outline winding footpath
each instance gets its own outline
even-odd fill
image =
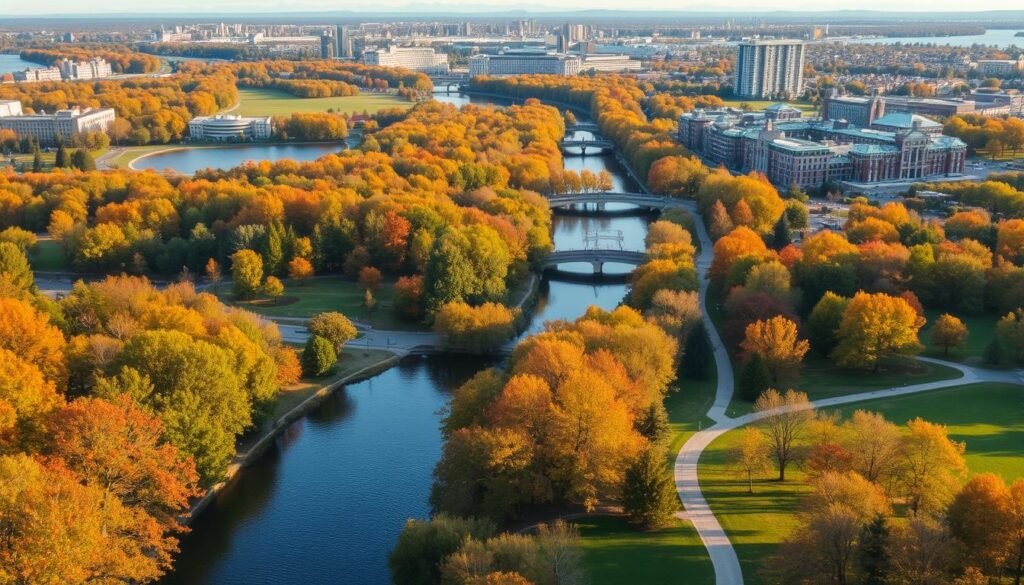
[[[735,383],[730,358],[711,318],[705,320],[714,353],[717,375],[717,383],[714,403],[706,414],[716,424],[695,434],[681,447],[674,464],[674,477],[679,497],[686,511],[685,515],[693,524],[707,550],[713,565],[716,585],[742,585],[744,581],[741,567],[736,551],[701,491],[698,474],[698,465],[701,454],[716,439],[726,432],[778,413],[774,411],[753,413],[732,419],[726,412],[732,400]],[[818,400],[808,403],[808,408],[832,407],[874,399],[900,396],[982,382],[997,382],[1024,385],[1024,375],[1021,370],[1000,371],[972,367],[953,362],[922,357],[918,360],[954,368],[962,374],[959,378],[846,395]],[[694,215],[700,246],[696,261],[700,284],[700,295],[704,314],[709,316],[708,305],[709,270],[713,257],[713,245],[694,204],[689,209]]]

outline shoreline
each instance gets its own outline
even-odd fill
[[[143,159],[158,155],[185,150],[233,149],[254,146],[276,146],[280,145],[293,146],[338,145],[348,146],[347,138],[343,141],[271,141],[232,143],[216,143],[178,144],[150,152],[142,153],[126,163],[126,169],[135,171],[156,170],[154,169],[140,169],[135,167],[136,163]],[[118,153],[118,157],[124,154],[133,147],[127,147],[123,152]],[[171,171],[175,174],[188,175],[179,171]],[[112,168],[107,164],[107,168]]]
[[[187,526],[212,503],[212,501],[238,477],[243,469],[249,466],[262,457],[278,437],[294,422],[304,417],[337,391],[341,387],[371,378],[391,368],[402,359],[399,355],[389,352],[388,356],[357,371],[322,386],[312,394],[287,412],[279,417],[243,451],[236,453],[226,471],[223,479],[206,490],[204,494],[189,507],[188,511],[180,516],[180,523]]]

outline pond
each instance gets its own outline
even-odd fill
[[[314,160],[326,154],[337,152],[345,148],[345,144],[337,143],[313,143],[291,144],[258,143],[250,144],[215,146],[203,146],[174,148],[143,156],[132,161],[131,168],[140,169],[169,170],[184,174],[191,174],[206,168],[215,168],[224,169],[238,166],[248,161],[274,161],[289,159],[305,162]]]

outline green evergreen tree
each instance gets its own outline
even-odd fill
[[[337,361],[337,356],[333,344],[325,338],[318,335],[313,335],[307,341],[301,359],[303,373],[308,376],[321,376],[331,371]]]
[[[264,264],[267,274],[280,274],[284,259],[284,230],[279,222],[271,222],[265,238],[263,252]]]
[[[993,365],[998,365],[1002,363],[1004,359],[1004,353],[1002,344],[998,338],[994,336],[987,345],[984,351],[984,359],[986,363]]]
[[[691,330],[687,337],[684,350],[682,367],[687,377],[694,379],[704,379],[707,375],[708,368],[711,362],[713,350],[710,344],[704,322],[700,320]]]
[[[624,478],[622,492],[623,509],[630,521],[647,529],[658,528],[667,524],[678,508],[679,502],[675,485],[665,464],[665,456],[662,449],[655,447],[646,450],[626,471]]]
[[[41,172],[43,169],[43,163],[41,153],[39,150],[35,150],[33,157],[32,170],[34,172]]]
[[[666,443],[670,435],[670,423],[668,414],[662,401],[654,401],[643,414],[636,424],[637,430],[653,444],[658,445],[662,445]]]
[[[766,367],[761,357],[757,354],[753,354],[746,361],[741,368],[737,382],[737,388],[741,397],[748,402],[754,402],[766,390],[771,386],[771,379]]]
[[[784,212],[774,226],[773,243],[775,248],[779,249],[783,248],[791,243],[789,220],[787,216]]]
[[[56,153],[54,166],[57,168],[65,168],[69,166],[69,162],[66,150],[63,144],[59,144]]]
[[[96,170],[96,164],[91,154],[86,149],[76,149],[71,157],[71,166],[83,171],[89,171]]]
[[[889,529],[884,515],[877,515],[873,521],[863,527],[857,552],[857,562],[859,566],[862,585],[885,585],[889,571]]]

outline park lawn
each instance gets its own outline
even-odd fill
[[[966,443],[966,460],[972,474],[994,471],[1009,480],[1024,476],[1024,388],[1006,384],[986,383],[969,385],[892,398],[871,400],[845,406],[837,410],[847,417],[859,408],[878,412],[899,426],[916,417],[946,425],[952,439]],[[743,430],[737,429],[725,434],[712,443],[702,456],[699,471],[700,482],[706,498],[735,546],[742,566],[746,583],[755,585],[761,582],[756,572],[760,564],[797,525],[795,514],[801,498],[809,489],[804,482],[804,475],[798,467],[787,469],[787,481],[781,484],[768,479],[771,473],[755,481],[754,494],[748,494],[745,480],[729,466],[729,452],[738,442]]]
[[[968,327],[968,339],[963,347],[950,350],[948,356],[944,353],[942,348],[934,345],[931,340],[932,329],[936,319],[944,312],[930,309],[926,311],[927,325],[921,330],[920,341],[926,346],[925,355],[952,361],[975,361],[983,356],[985,349],[994,336],[996,324],[1001,317],[994,313],[985,313],[974,315],[964,315],[954,314]]]
[[[959,378],[963,375],[956,369],[946,366],[918,361],[903,362],[888,369],[883,367],[878,373],[839,367],[830,360],[818,357],[807,357],[798,382],[792,385],[793,389],[806,392],[811,401],[822,399],[890,388]],[[729,416],[739,416],[752,412],[753,404],[735,394],[728,410]]]
[[[340,113],[367,113],[372,114],[383,109],[394,108],[410,108],[413,103],[394,95],[367,93],[351,96],[319,98],[301,98],[279,90],[260,88],[239,88],[240,106],[236,109],[230,110],[230,113],[245,116],[285,116],[295,113],[324,112],[331,110]]]
[[[29,260],[33,271],[42,272],[58,272],[67,271],[69,268],[63,249],[58,242],[52,239],[40,239],[35,251],[29,255]]]
[[[668,450],[668,454],[671,465],[683,444],[695,433],[714,424],[714,422],[704,414],[710,409],[714,402],[717,383],[716,370],[712,361],[704,379],[694,379],[685,377],[681,374],[676,384],[671,387],[664,401],[669,418],[672,437]]]
[[[17,153],[14,156],[14,164],[16,169],[24,169],[27,171],[31,171],[34,159],[34,154],[30,153],[25,154]],[[56,157],[56,150],[48,152],[43,150],[41,153],[43,171],[53,170]],[[102,155],[107,152],[108,148],[104,148],[91,151],[90,152],[94,159],[98,159]],[[67,156],[70,157],[76,149],[72,147],[67,147]],[[5,156],[0,162],[0,167],[6,166],[7,160]]]
[[[726,99],[725,99],[724,101],[726,106],[739,108],[744,104],[748,105],[750,111],[759,111],[780,102],[776,101],[766,100]],[[787,101],[786,104],[805,112],[812,112],[816,110],[817,106],[813,104],[798,102]]]
[[[584,555],[583,559],[591,585],[619,585],[625,583],[634,583],[694,585],[709,585],[714,583],[713,569],[700,538],[689,522],[677,521],[671,526],[653,531],[636,530],[623,517],[597,516],[574,521],[579,527]]]
[[[325,276],[302,281],[282,279],[285,289],[283,297],[277,301],[261,298],[250,301],[238,301],[233,298],[229,284],[221,285],[218,294],[222,301],[262,315],[279,317],[308,318],[322,312],[333,311],[341,312],[351,319],[378,329],[423,330],[422,324],[408,322],[395,316],[392,309],[393,282],[383,281],[375,297],[377,303],[371,314],[364,305],[364,292],[357,282],[342,276]]]
[[[157,145],[141,146],[124,148],[118,155],[108,162],[108,166],[115,168],[125,169],[129,168],[132,162],[144,155],[173,148],[180,148],[181,145]],[[187,148],[201,148],[196,146],[191,146]]]
[[[975,156],[988,160],[1005,161],[1024,160],[1024,152],[1018,150],[1015,152],[1008,149],[996,156],[991,156],[986,149],[982,148],[976,150]]]
[[[395,357],[393,353],[382,350],[343,348],[341,355],[333,373],[321,378],[304,378],[298,383],[283,389],[278,395],[274,403],[273,411],[268,421],[275,421],[306,400],[322,388],[363,369],[385,362]]]

